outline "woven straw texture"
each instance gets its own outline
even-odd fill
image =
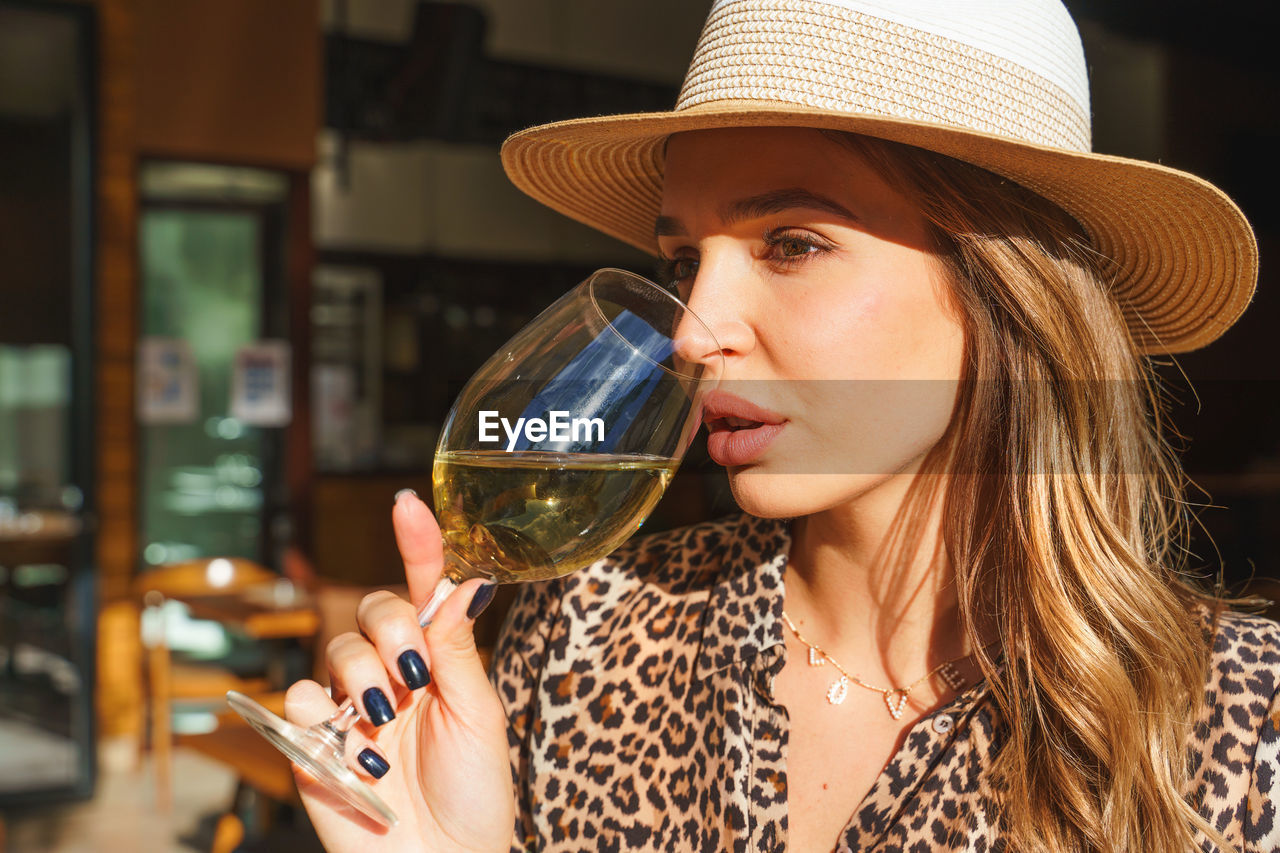
[[[653,254],[657,251],[652,229],[661,204],[662,144],[670,133],[718,127],[795,126],[850,131],[918,146],[978,165],[1018,182],[1064,208],[1083,225],[1099,254],[1110,261],[1111,289],[1139,346],[1148,353],[1183,352],[1203,346],[1220,336],[1249,304],[1257,277],[1257,249],[1252,230],[1237,207],[1211,183],[1156,164],[1090,153],[1088,111],[1062,87],[1014,62],[955,39],[817,0],[726,0],[715,7],[703,31],[675,111],[573,120],[530,129],[510,137],[501,152],[508,175],[520,189],[556,210]]]
[[[960,126],[1046,145],[1087,151],[1091,148],[1088,109],[1043,77],[1009,61],[951,39],[833,5],[787,0],[741,0],[720,6],[709,16],[675,109],[724,100],[771,100],[848,113],[867,113]]]

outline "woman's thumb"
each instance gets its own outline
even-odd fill
[[[493,582],[473,579],[459,586],[443,603],[425,633],[432,677],[438,694],[444,703],[460,713],[475,703],[488,701],[492,690],[477,650],[473,631],[475,619],[493,599],[496,586]]]

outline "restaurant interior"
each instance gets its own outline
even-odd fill
[[[600,266],[652,273],[652,258],[537,206],[506,182],[496,151],[509,132],[562,117],[670,108],[711,0],[64,0],[0,0],[0,851],[318,850],[285,761],[226,709],[224,692],[236,688],[278,708],[289,682],[326,675],[320,657],[328,638],[354,627],[355,602],[374,588],[404,589],[390,523],[392,496],[403,487],[430,496],[432,451],[453,396],[484,358],[554,299]],[[1235,592],[1280,593],[1280,353],[1271,321],[1280,318],[1280,286],[1269,262],[1278,246],[1276,64],[1259,3],[1223,4],[1209,21],[1191,5],[1140,0],[1069,0],[1090,57],[1095,151],[1159,161],[1209,178],[1240,204],[1258,232],[1263,272],[1254,302],[1238,325],[1211,349],[1157,360],[1194,487],[1186,495],[1199,520],[1187,565]],[[723,474],[697,444],[644,529],[657,531],[735,511]],[[506,586],[476,628],[484,652],[496,639],[511,592]]]

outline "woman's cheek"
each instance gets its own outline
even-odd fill
[[[832,305],[811,321],[808,346],[825,354],[826,376],[875,379],[893,375],[892,366],[898,362],[900,355],[897,351],[900,344],[894,333],[895,322],[889,305],[881,292],[864,289],[853,297]]]

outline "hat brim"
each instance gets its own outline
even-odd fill
[[[847,131],[916,146],[963,160],[1013,180],[1063,208],[1083,226],[1098,253],[1108,260],[1109,285],[1138,347],[1148,354],[1185,352],[1208,345],[1234,323],[1252,298],[1259,268],[1255,235],[1239,208],[1214,185],[1187,173],[1145,161],[1053,148],[945,125],[752,101],[721,101],[674,112],[632,114],[570,120],[539,126],[512,135],[501,148],[504,167],[513,184],[536,200],[576,220],[652,254],[658,254],[653,228],[661,206],[663,142],[672,133],[719,128],[787,126]]]

